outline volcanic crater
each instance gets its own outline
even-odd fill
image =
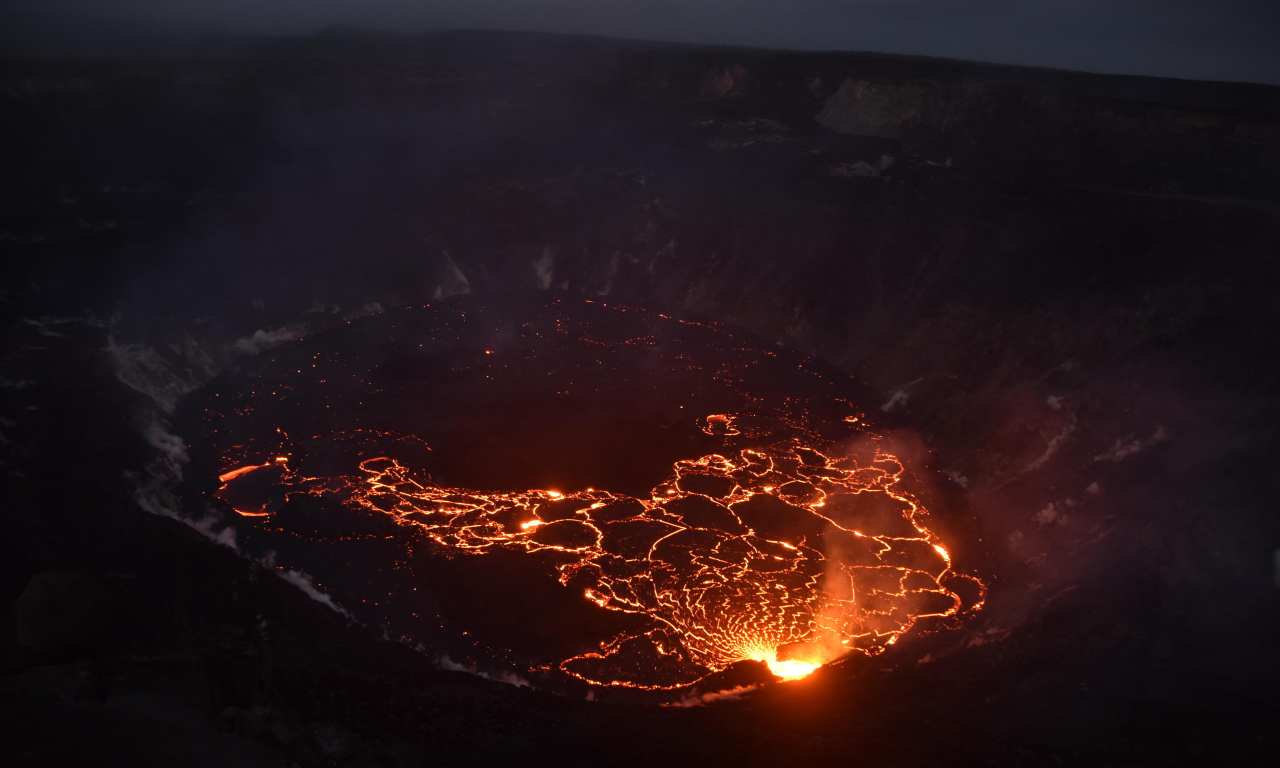
[[[803,678],[820,666],[878,654],[911,634],[959,625],[981,607],[986,588],[969,563],[952,564],[953,548],[911,487],[918,468],[907,467],[858,406],[867,398],[859,383],[812,358],[764,346],[743,332],[634,307],[580,299],[517,303],[456,299],[361,318],[285,345],[212,382],[187,402],[183,414],[196,449],[190,492],[203,495],[238,522],[240,545],[258,551],[278,568],[305,572],[350,615],[454,663],[562,692],[624,689],[657,693]]]

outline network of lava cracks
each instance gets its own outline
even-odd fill
[[[434,484],[391,455],[364,459],[349,476],[307,477],[291,469],[289,455],[232,469],[219,476],[223,492],[238,478],[268,467],[278,468],[286,492],[336,498],[345,506],[387,516],[450,551],[480,556],[500,548],[545,556],[564,586],[587,584],[581,596],[602,610],[635,615],[647,620],[645,631],[619,635],[557,663],[563,673],[592,685],[658,690],[680,689],[747,659],[764,662],[778,679],[803,678],[819,666],[851,654],[878,655],[924,620],[952,620],[981,608],[985,587],[978,578],[954,570],[948,548],[927,525],[928,511],[902,486],[904,467],[899,458],[878,446],[859,452],[791,440],[769,446],[741,448],[675,461],[670,474],[643,498],[598,489],[486,492]],[[711,414],[701,421],[705,433],[729,437],[739,434],[733,414]],[[237,509],[245,517],[266,513]]]

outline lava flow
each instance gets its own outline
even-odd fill
[[[271,392],[276,421],[264,423],[242,397],[214,420],[255,419],[260,435],[273,423],[271,439],[231,443],[222,449],[217,497],[262,531],[297,538],[299,516],[277,523],[275,512],[300,501],[348,515],[328,524],[339,530],[360,520],[384,520],[407,541],[428,541],[438,554],[527,556],[590,607],[614,617],[594,628],[615,627],[595,637],[575,622],[555,626],[577,652],[516,662],[530,672],[560,673],[591,685],[665,691],[685,687],[744,662],[761,662],[778,679],[795,680],[848,655],[878,655],[918,626],[940,626],[981,607],[985,585],[953,567],[948,547],[929,526],[929,512],[905,486],[904,463],[850,410],[837,385],[819,386],[812,370],[742,344],[724,344],[720,330],[648,318],[640,329],[620,328],[610,343],[599,329],[617,318],[593,307],[580,332],[563,319],[564,308],[554,305],[545,324],[526,323],[524,334],[535,351],[518,358],[481,343],[425,370],[449,369],[431,398],[423,394],[421,366],[362,367],[345,358],[327,370],[319,352],[276,367],[295,377],[259,390]],[[307,423],[301,415],[321,413],[330,425],[353,422],[371,388],[388,404],[403,390],[408,402],[455,403],[509,380],[492,401],[504,403],[544,385],[554,405],[570,383],[581,391],[593,375],[603,382],[586,391],[590,403],[609,397],[633,380],[647,387],[659,382],[703,381],[709,369],[718,387],[703,399],[741,407],[699,416],[637,388],[630,409],[653,402],[677,415],[665,432],[704,450],[665,461],[640,492],[592,487],[489,489],[434,481],[427,465],[480,480],[513,476],[515,459],[536,467],[515,436],[470,443],[487,411],[460,411],[452,404],[408,433],[365,427],[313,432],[306,439],[290,438],[279,423]],[[513,411],[527,442],[565,425],[540,426],[538,410]],[[479,445],[465,460],[449,464],[448,451],[421,442],[439,429],[447,447]],[[606,471],[652,454],[614,454],[601,442],[604,460],[590,466]],[[787,376],[819,393],[810,397],[774,394]],[[242,502],[253,485],[271,488],[272,502]],[[551,368],[580,348],[588,351],[578,368]],[[664,374],[654,355],[664,344],[677,350]],[[627,410],[611,408],[582,419],[616,418]],[[497,599],[523,600],[521,588],[514,584]],[[642,445],[633,425],[621,434]],[[359,340],[381,339],[370,325]],[[596,454],[583,451],[575,462],[595,461]],[[510,637],[519,637],[522,620],[514,619]],[[457,345],[462,332],[450,329],[449,344]],[[563,437],[558,444],[574,448],[582,442]],[[456,412],[473,420],[453,427]],[[485,617],[506,611],[496,604]]]
[[[387,516],[449,550],[478,555],[500,548],[551,555],[561,584],[588,582],[582,597],[604,610],[644,616],[653,626],[645,632],[616,637],[558,664],[562,672],[591,684],[657,689],[681,687],[743,660],[761,661],[780,679],[802,678],[823,664],[851,652],[875,655],[923,619],[956,616],[965,604],[953,588],[957,580],[978,581],[953,571],[947,549],[925,525],[926,510],[900,486],[904,467],[894,455],[875,449],[867,462],[794,443],[676,461],[672,474],[642,499],[595,488],[489,493],[422,482],[401,461],[385,455],[360,461],[356,475],[323,478],[307,477],[288,471],[285,457],[228,471],[221,476],[224,486],[266,467],[285,467],[281,483],[289,492],[339,498],[344,505]],[[616,675],[645,657],[660,659],[661,680]],[[878,520],[881,528],[864,530],[858,523]]]

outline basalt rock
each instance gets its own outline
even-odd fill
[[[17,639],[20,647],[43,657],[56,657],[96,650],[115,643],[119,627],[120,598],[99,574],[67,571],[47,571],[34,574],[14,605]]]

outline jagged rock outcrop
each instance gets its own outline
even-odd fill
[[[849,78],[844,81],[836,92],[824,101],[823,107],[816,117],[818,123],[829,130],[842,134],[898,139],[921,119],[925,111],[930,92],[928,86],[911,83],[885,83]]]

